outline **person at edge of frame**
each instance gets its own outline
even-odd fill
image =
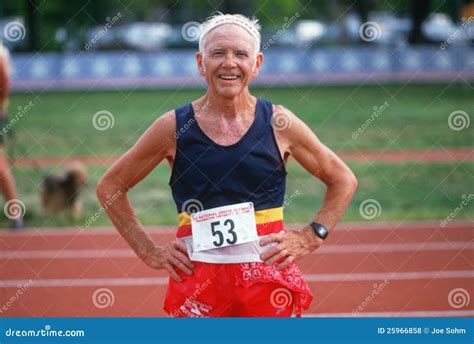
[[[4,145],[4,135],[5,133],[4,126],[6,122],[8,99],[10,80],[11,64],[9,52],[0,41],[0,189],[7,204],[5,208],[5,212],[11,212],[10,216],[10,227],[15,230],[23,228],[24,226],[23,220],[21,212],[17,213],[15,203],[17,199],[17,194],[15,182],[8,161],[5,156]]]

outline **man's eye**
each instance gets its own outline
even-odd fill
[[[221,52],[214,52],[213,55],[216,56],[222,56],[223,53]]]

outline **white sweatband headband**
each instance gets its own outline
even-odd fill
[[[255,40],[256,46],[256,54],[260,49],[260,35],[258,31],[251,25],[247,22],[239,18],[231,16],[222,16],[215,20],[211,20],[211,22],[205,25],[206,26],[201,25],[201,32],[199,40],[199,51],[203,52],[203,41],[205,36],[212,30],[219,26],[227,24],[234,24],[239,26],[243,28],[252,35]]]

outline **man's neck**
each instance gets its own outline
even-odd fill
[[[253,112],[255,108],[256,98],[253,96],[246,90],[240,94],[236,97],[232,98],[226,98],[221,96],[217,96],[212,94],[208,92],[202,99],[202,106],[208,103],[209,113],[215,115],[227,117],[239,117]]]

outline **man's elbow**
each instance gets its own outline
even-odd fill
[[[352,195],[356,192],[358,185],[358,181],[356,177],[352,172],[351,170],[345,178],[345,181],[346,187],[351,194]]]
[[[358,181],[356,177],[351,170],[347,169],[347,170],[334,176],[334,178],[329,182],[325,182],[328,188],[332,188],[333,189],[338,191],[336,192],[349,196],[347,197],[352,197],[356,190],[358,185]]]
[[[101,177],[96,186],[96,195],[100,203],[100,204],[104,206],[108,200],[112,197],[112,195],[118,194],[122,194],[122,192],[120,188],[111,182],[109,178],[105,175]]]
[[[96,195],[100,203],[102,204],[105,202],[103,202],[106,197],[107,190],[106,192],[107,187],[107,183],[104,177],[101,177],[96,186]]]

